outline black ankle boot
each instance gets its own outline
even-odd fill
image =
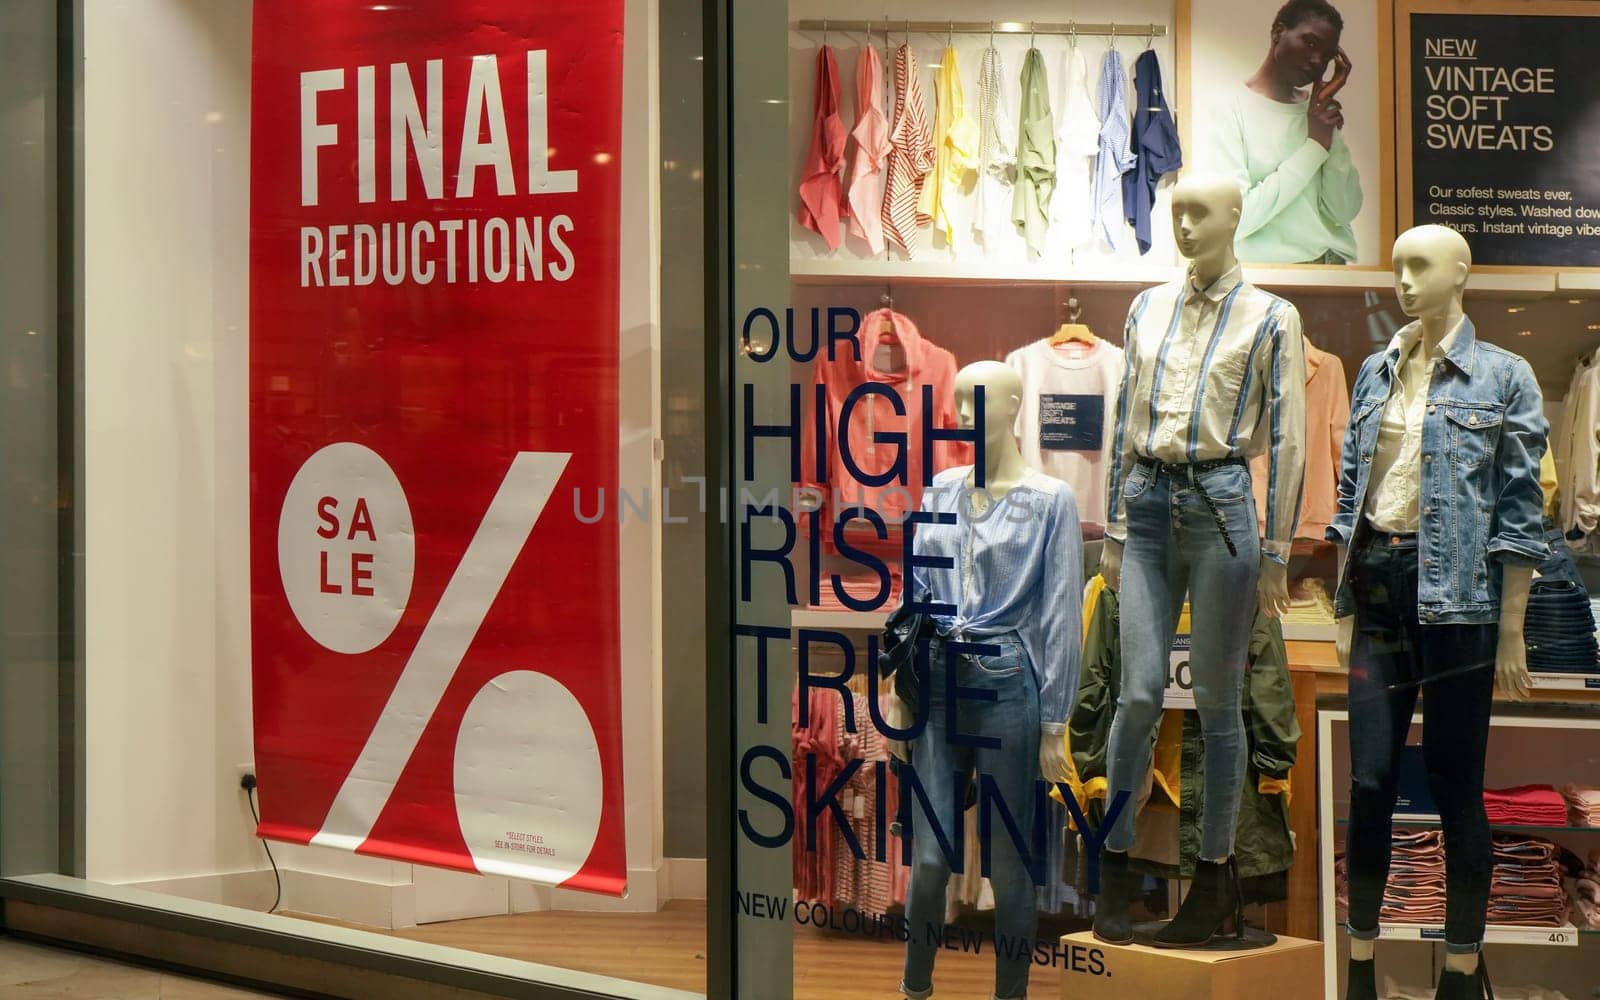
[[[1129,854],[1101,849],[1099,863],[1100,891],[1096,898],[1093,932],[1097,939],[1108,944],[1123,945],[1134,941],[1129,913],[1136,877],[1129,869]]]
[[[1434,1000],[1493,1000],[1494,992],[1490,984],[1486,964],[1480,952],[1478,967],[1473,973],[1464,973],[1448,970],[1441,973]]]
[[[1231,857],[1222,864],[1198,859],[1191,888],[1173,919],[1154,936],[1153,944],[1159,948],[1191,948],[1200,947],[1227,933],[1243,937],[1242,899],[1239,892],[1234,862]]]
[[[1375,978],[1375,959],[1370,959],[1362,961],[1350,958],[1347,965],[1346,987],[1345,1000],[1378,1000]]]
[[[1477,973],[1463,973],[1446,969],[1440,976],[1434,1000],[1481,1000],[1483,995],[1481,980]]]

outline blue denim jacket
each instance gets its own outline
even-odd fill
[[[1480,624],[1498,621],[1502,563],[1536,566],[1549,555],[1542,529],[1543,494],[1539,481],[1540,460],[1547,445],[1547,424],[1537,380],[1525,359],[1495,346],[1478,342],[1470,319],[1464,319],[1448,352],[1431,370],[1422,436],[1419,550],[1419,619],[1426,624]],[[1337,514],[1326,533],[1327,539],[1348,546],[1359,529],[1369,530],[1364,515],[1379,427],[1400,360],[1400,344],[1416,326],[1403,328],[1385,351],[1372,355],[1363,364],[1352,391],[1351,417],[1343,445]],[[1341,576],[1335,600],[1336,615],[1343,617],[1355,611],[1346,570]]]

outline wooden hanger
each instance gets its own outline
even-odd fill
[[[1069,322],[1061,324],[1051,337],[1049,343],[1053,347],[1073,342],[1079,342],[1092,346],[1098,341],[1090,327],[1079,322],[1083,311],[1077,299],[1074,295],[1065,302]]]
[[[894,311],[894,299],[891,288],[886,284],[884,293],[880,297],[880,307],[888,312],[883,317],[878,331],[880,343],[886,341],[895,334],[892,315]]]

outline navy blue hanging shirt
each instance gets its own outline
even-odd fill
[[[1176,127],[1164,96],[1158,59],[1154,50],[1146,49],[1137,59],[1135,67],[1135,106],[1130,146],[1136,158],[1135,168],[1122,176],[1124,213],[1128,223],[1134,227],[1140,252],[1147,253],[1151,245],[1151,214],[1156,188],[1162,176],[1182,167],[1182,155]]]

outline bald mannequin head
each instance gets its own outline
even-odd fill
[[[976,362],[961,369],[957,375],[954,390],[959,426],[963,429],[971,429],[977,426],[976,387],[980,385],[984,388],[983,424],[986,441],[1010,440],[1022,398],[1022,386],[1019,374],[1010,365],[993,360]]]
[[[1397,294],[1404,312],[1410,317],[1424,319],[1441,318],[1461,312],[1461,302],[1471,265],[1471,251],[1467,242],[1456,230],[1440,225],[1425,225],[1408,230],[1397,239],[1393,252],[1393,263]]]
[[[1174,235],[1182,255],[1195,262],[1200,269],[1213,271],[1218,275],[1234,264],[1233,243],[1242,210],[1242,193],[1232,177],[1214,174],[1192,174],[1179,181],[1172,190],[1172,207]]]

